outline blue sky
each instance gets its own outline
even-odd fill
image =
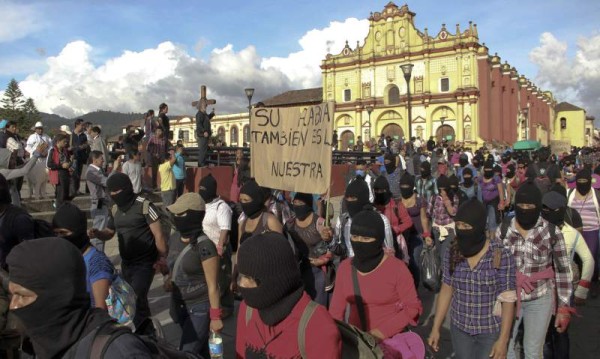
[[[319,86],[319,59],[324,58],[327,46],[333,52],[340,51],[346,38],[353,44],[366,35],[366,23],[347,19],[365,20],[371,11],[381,11],[388,1],[343,0],[317,1],[260,0],[254,1],[153,1],[82,0],[78,1],[0,1],[0,11],[6,16],[0,27],[0,88],[13,77],[22,82],[24,92],[35,99],[41,110],[72,116],[100,108],[121,111],[139,111],[156,106],[165,99],[172,103],[171,113],[191,113],[187,105],[196,95],[200,82],[207,84],[223,113],[243,111],[244,102],[243,87],[257,87],[256,100],[268,97],[286,89]],[[600,66],[600,0],[420,1],[408,2],[411,11],[418,13],[415,19],[417,29],[429,28],[430,35],[436,33],[444,22],[452,33],[457,22],[463,30],[471,20],[478,25],[480,41],[543,88],[553,90],[558,96],[585,107],[598,117]]]

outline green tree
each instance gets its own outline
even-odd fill
[[[21,129],[23,129],[23,122],[25,117],[24,108],[25,102],[23,94],[19,87],[18,82],[13,78],[9,83],[3,97],[0,101],[2,104],[0,115],[4,118],[16,121]]]
[[[23,109],[24,117],[23,115],[22,121],[19,122],[20,131],[27,131],[22,133],[26,133],[37,121],[41,121],[41,116],[32,98],[28,98],[25,103]]]

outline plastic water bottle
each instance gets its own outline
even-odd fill
[[[223,348],[222,337],[217,333],[211,330],[211,334],[209,340],[209,347],[210,355],[211,359],[219,359],[223,358]]]

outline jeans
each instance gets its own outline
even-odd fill
[[[208,143],[209,139],[207,137],[201,136],[202,137],[197,137],[198,149],[198,157],[197,161],[198,163],[198,167],[202,167],[206,166],[206,157],[208,150]]]
[[[312,300],[321,305],[327,308],[329,303],[329,298],[328,294],[325,289],[326,285],[325,280],[325,273],[321,267],[317,267],[307,264],[305,269],[303,269],[302,278],[305,288],[306,293],[309,295]]]
[[[141,334],[153,334],[154,329],[150,318],[151,314],[148,301],[148,293],[154,277],[154,272],[153,263],[122,263],[122,272],[124,280],[131,285],[137,297],[136,304],[136,310],[133,322],[136,329],[136,333]]]
[[[515,346],[519,326],[522,320],[524,325],[523,347],[526,359],[537,359],[542,358],[545,339],[553,308],[553,294],[551,290],[547,294],[540,298],[534,300],[521,302],[521,316],[515,320],[511,339],[508,348],[507,359],[516,359]]]
[[[97,206],[97,201],[95,205],[93,200],[92,203],[91,215],[93,222],[93,228],[100,230],[105,229],[109,218],[108,207],[104,204],[102,208],[93,208]],[[91,240],[92,245],[99,251],[104,252],[105,242],[93,237]]]
[[[421,259],[420,261],[421,252],[423,248],[423,241],[418,233],[415,232],[407,236],[406,235],[408,251],[410,258],[408,266],[413,278],[416,290],[418,288],[420,281],[420,267]]]
[[[208,348],[210,317],[209,313],[210,307],[209,300],[197,304],[188,306],[185,314],[185,317],[180,324],[182,331],[180,342],[179,349],[183,351],[201,355],[204,358],[210,358],[209,347]]]
[[[467,333],[452,325],[450,330],[452,345],[457,359],[488,359],[493,347],[499,336],[500,332],[472,335]]]

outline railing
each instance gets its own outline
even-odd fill
[[[246,147],[214,147],[209,149],[207,155],[207,162],[216,166],[220,166],[233,165],[235,162],[235,155],[238,150],[242,150],[244,158],[250,158],[250,148]],[[332,153],[332,160],[333,164],[356,163],[360,158],[368,162],[375,162],[376,158],[381,154],[377,152],[334,151]],[[197,162],[198,151],[198,147],[186,147],[184,150],[184,155],[186,159],[186,162]]]

